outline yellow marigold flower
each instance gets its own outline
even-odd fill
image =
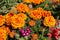
[[[6,30],[4,30],[0,28],[0,40],[6,40],[7,36],[7,34]]]
[[[54,27],[56,22],[56,21],[53,16],[48,16],[50,17],[45,17],[44,20],[43,24],[48,27]]]
[[[30,12],[30,17],[34,19],[35,20],[37,20],[41,19],[42,15],[42,13],[41,12],[37,10],[34,10]]]
[[[43,13],[43,17],[47,17],[51,16],[51,12],[49,11],[43,11],[42,15]]]
[[[10,13],[7,13],[6,17],[5,15],[6,20],[6,24],[9,25],[11,24],[12,17],[15,15],[17,15],[12,12],[8,12]]]
[[[33,1],[31,0],[23,0],[23,2],[30,3]]]
[[[46,0],[32,0],[32,1],[35,5],[38,4],[39,4],[45,1]]]
[[[28,12],[29,10],[28,6],[25,4],[20,3],[22,4],[17,4],[16,9],[20,12]]]
[[[5,22],[5,16],[0,15],[0,26],[2,26]]]
[[[18,18],[22,19],[21,18],[24,20],[28,19],[27,18],[27,15],[23,13],[19,13],[18,15],[17,13]]]
[[[35,21],[34,20],[30,20],[29,23],[30,26],[34,26],[35,25]]]
[[[18,28],[19,29],[24,26],[25,22],[22,18],[18,18],[17,16],[13,16],[12,18],[12,22],[11,23],[13,28],[16,29]]]

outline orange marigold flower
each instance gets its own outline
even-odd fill
[[[50,17],[45,17],[44,20],[43,24],[48,27],[54,27],[56,22],[56,21],[53,16],[48,16]]]
[[[34,10],[30,12],[30,17],[34,19],[34,20],[38,20],[42,18],[42,13],[41,12],[37,10]]]
[[[11,32],[10,31],[9,27],[8,27],[4,25],[1,27],[0,26],[1,29],[6,30],[7,34]]]
[[[12,12],[8,12],[10,13],[7,13],[6,17],[5,15],[6,20],[6,24],[9,25],[11,24],[11,20],[14,15],[17,15]]]
[[[7,36],[7,34],[6,30],[4,30],[0,28],[0,40],[6,40]]]
[[[44,10],[40,7],[36,9],[39,11],[43,11]]]
[[[23,0],[23,2],[30,3],[33,1],[31,0]]]
[[[16,9],[20,12],[28,12],[29,10],[28,6],[25,4],[20,3],[22,4],[17,4]]]
[[[30,26],[34,26],[35,25],[35,21],[34,20],[30,20],[29,23]]]
[[[13,16],[12,18],[12,22],[11,23],[13,28],[16,29],[18,28],[19,29],[24,26],[25,22],[22,18],[18,18],[17,16]]]
[[[2,26],[5,22],[5,16],[0,15],[0,26]]]
[[[18,15],[17,13],[18,18],[23,18],[21,19],[25,20],[27,19],[27,15],[23,13],[19,13]]]
[[[32,0],[32,1],[35,5],[38,4],[39,4],[45,1],[46,0]]]
[[[15,34],[14,30],[8,34],[11,36],[9,37],[14,38]]]
[[[43,11],[43,17],[47,17],[51,16],[51,12],[49,11]]]
[[[32,34],[32,39],[37,40],[38,38],[38,34]]]

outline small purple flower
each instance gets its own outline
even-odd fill
[[[25,30],[25,34],[26,33],[29,31]]]
[[[31,29],[29,27],[25,29],[28,31]]]
[[[24,34],[23,32],[22,36],[26,36],[25,32]]]
[[[30,33],[26,33],[27,37],[29,34]]]
[[[29,35],[31,31],[28,31]]]
[[[26,31],[23,29],[21,29],[20,32],[23,33]]]

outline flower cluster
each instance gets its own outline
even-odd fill
[[[48,34],[48,37],[52,38],[55,37],[57,39],[58,37],[60,37],[59,31],[60,31],[60,29],[58,29],[57,27],[55,27],[56,26],[56,20],[52,14],[52,12],[50,10],[45,10],[45,7],[44,8],[39,6],[41,3],[43,3],[45,0],[22,0],[23,3],[19,3],[12,7],[11,10],[9,9],[10,11],[3,15],[2,14],[0,15],[0,38],[1,40],[6,40],[7,38],[9,38],[9,37],[13,39],[14,38],[14,40],[15,40],[15,38],[18,40],[19,39],[19,40],[23,40],[24,38],[25,40],[37,40],[37,39],[40,40],[39,38],[41,38],[41,40],[43,40],[45,36],[46,35],[47,38],[47,35],[46,34]],[[51,30],[49,31],[50,32],[49,35],[48,32],[45,33],[45,31],[47,31],[47,30]],[[48,7],[50,5],[46,4],[46,7]],[[37,7],[37,3],[39,7]],[[23,38],[23,39],[20,39],[20,38]],[[55,28],[57,28],[56,30]],[[36,6],[34,7],[34,6]],[[10,35],[8,36],[8,35]],[[16,36],[18,36],[16,37]],[[53,27],[53,28],[52,27]],[[54,27],[55,27],[55,28]],[[52,28],[52,29],[51,29]],[[45,34],[44,33],[45,33]],[[15,34],[16,34],[16,35]],[[15,38],[14,38],[15,37]],[[27,37],[27,38],[26,38]],[[26,39],[25,38],[26,38]],[[29,39],[28,39],[29,38]]]
[[[26,30],[22,29],[20,31],[23,37],[24,36],[28,36],[31,32],[30,28],[29,28],[24,29]]]
[[[56,28],[50,28],[50,32],[51,31],[53,32],[48,33],[48,37],[55,37],[56,39],[60,38],[60,32],[59,34],[60,28],[54,29]]]

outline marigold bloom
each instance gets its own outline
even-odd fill
[[[13,28],[16,29],[18,28],[19,29],[24,26],[25,22],[22,18],[18,18],[17,16],[13,16],[12,18],[12,22],[11,23]]]
[[[23,0],[23,2],[30,3],[33,1],[31,0]]]
[[[27,15],[23,13],[19,13],[18,15],[17,13],[18,18],[22,19],[21,18],[24,20],[28,19],[27,18]]]
[[[34,10],[30,12],[30,17],[34,19],[35,20],[37,20],[41,19],[42,15],[42,13],[41,12],[37,10]]]
[[[12,20],[11,20],[14,15],[17,15],[11,12],[10,12],[6,14],[8,15],[5,16],[6,20],[6,24],[9,25],[10,25]]]
[[[35,5],[38,4],[39,4],[45,1],[46,0],[32,0],[32,1]]]
[[[15,34],[14,30],[8,34],[11,36],[9,37],[14,38]]]
[[[2,26],[5,22],[5,16],[0,15],[0,26]]]
[[[51,16],[51,12],[49,11],[43,11],[42,15],[43,13],[43,17],[47,17]]]
[[[32,39],[36,40],[37,38],[38,40],[38,34],[32,34]]]
[[[48,27],[54,27],[56,22],[56,21],[53,16],[48,16],[50,17],[45,17],[44,20],[43,24]]]
[[[17,4],[16,9],[20,12],[28,12],[29,10],[28,6],[25,4]]]
[[[7,34],[11,32],[10,31],[9,27],[8,27],[4,25],[0,27],[1,29],[6,30]]]
[[[6,40],[7,36],[7,34],[6,30],[4,30],[0,28],[0,40]]]
[[[36,9],[39,11],[43,11],[44,10],[40,7]]]
[[[30,20],[29,23],[30,26],[34,26],[35,25],[35,21],[34,20]]]

